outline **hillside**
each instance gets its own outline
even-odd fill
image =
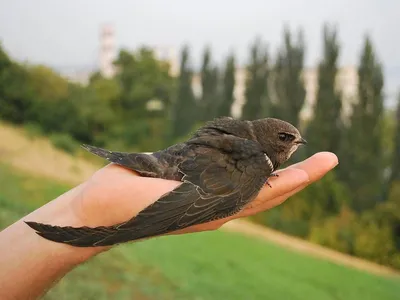
[[[87,178],[101,166],[84,159],[84,153],[79,152],[76,158],[60,150],[56,149],[46,138],[34,136],[30,136],[24,129],[14,127],[0,122],[0,162],[4,166],[11,166],[24,172],[35,176],[39,176],[73,185],[81,182]],[[240,221],[233,221],[225,225],[223,229],[235,232],[239,232],[278,244],[287,248],[327,259],[333,262],[346,265],[376,274],[387,275],[394,275],[399,273],[391,269],[325,248],[294,237],[287,236],[279,232],[249,223],[242,220]]]
[[[24,129],[8,125],[0,122],[0,161],[31,174],[39,175],[74,184],[81,182],[93,174],[99,167],[94,164],[89,162],[81,157],[74,157],[62,151],[57,149],[50,143],[48,139],[35,135],[28,134]]]

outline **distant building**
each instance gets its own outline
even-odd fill
[[[69,81],[78,84],[85,85],[83,86],[88,85],[91,74],[96,70],[94,66],[86,65],[88,66],[74,66],[70,65],[72,66],[63,66],[55,67],[55,69],[59,74],[63,76]]]
[[[235,72],[235,81],[236,83],[234,89],[234,96],[235,100],[232,106],[231,110],[232,116],[236,117],[240,117],[241,113],[241,109],[245,102],[245,89],[246,73],[246,69],[241,68],[237,68]],[[202,94],[201,74],[195,72],[192,79],[192,86],[193,92],[196,97],[200,98]]]
[[[156,47],[152,47],[155,57],[159,60],[166,61],[169,63],[170,67],[169,74],[174,77],[178,76],[179,72],[179,61],[177,53],[175,49],[176,48],[164,46],[154,46]]]
[[[109,24],[102,26],[100,31],[99,44],[100,44],[99,51],[99,70],[102,75],[107,78],[113,77],[115,73],[115,68],[113,64],[115,57],[115,34],[114,27]]]
[[[351,66],[347,66],[339,69],[337,74],[336,85],[337,90],[342,93],[343,107],[343,115],[348,115],[351,111],[351,106],[356,98],[358,81],[358,76],[356,67]],[[312,115],[316,99],[318,86],[318,72],[317,68],[304,69],[303,76],[304,84],[306,92],[305,102],[301,114],[301,119],[309,119]],[[243,105],[245,104],[246,68],[236,68],[235,77],[236,82],[234,90],[234,94],[235,100],[232,106],[231,114],[235,117],[240,117]],[[196,73],[193,77],[192,82],[192,87],[196,96],[200,97],[202,93],[201,88],[201,81],[200,74]]]
[[[246,80],[246,76],[247,70],[244,68],[237,68],[235,72],[235,81],[234,94],[235,100],[232,106],[231,111],[233,117],[237,118],[241,116],[242,108],[246,101],[245,94]]]
[[[357,68],[354,66],[344,66],[346,67],[339,68],[336,77],[336,90],[341,93],[343,106],[342,111],[343,116],[348,116],[351,112],[352,104],[356,101],[358,85],[358,77]],[[312,115],[313,111],[316,101],[317,92],[318,88],[318,70],[319,69],[315,68],[304,69],[303,76],[306,92],[306,98],[304,106],[301,113],[301,117],[304,119],[309,119]]]
[[[68,80],[74,83],[80,84],[85,86],[89,84],[89,81],[91,73],[90,71],[73,71],[73,72],[65,74]]]

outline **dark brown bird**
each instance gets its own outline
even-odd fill
[[[31,222],[25,222],[41,236],[49,240],[81,247],[104,246],[117,244],[164,234],[191,226],[216,220],[236,214],[255,198],[271,176],[276,176],[273,172],[295,152],[300,144],[307,143],[294,126],[284,121],[272,118],[268,118],[251,121],[237,120],[223,116],[208,123],[196,131],[192,137],[183,143],[177,144],[152,154],[115,152],[87,145],[82,146],[89,151],[112,162],[138,172],[142,176],[177,180],[183,182],[177,188],[161,197],[154,203],[126,222],[107,227],[63,227]]]

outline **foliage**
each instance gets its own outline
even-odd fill
[[[397,98],[397,108],[395,118],[396,119],[395,126],[395,134],[393,135],[393,139],[394,149],[392,150],[391,165],[391,172],[389,180],[389,184],[388,188],[390,189],[392,185],[393,181],[400,180],[400,93],[399,91]]]
[[[201,116],[203,121],[214,119],[217,115],[217,110],[219,105],[219,101],[220,95],[218,88],[220,85],[218,68],[213,65],[211,54],[211,50],[208,46],[204,51],[202,67],[201,68],[201,76],[202,94],[201,99],[199,105],[202,109]]]
[[[269,72],[268,67],[268,55],[267,50],[259,38],[257,38],[252,46],[250,51],[251,53],[250,62],[247,68],[247,72],[245,94],[246,101],[243,107],[242,114],[242,119],[251,120],[257,119],[263,117],[268,109],[268,105],[269,97],[267,85]]]
[[[231,116],[231,111],[234,100],[235,100],[234,95],[234,90],[236,81],[235,80],[235,73],[236,67],[235,58],[232,53],[226,60],[224,70],[221,97],[217,111],[217,116]]]
[[[303,80],[301,75],[304,68],[304,59],[305,49],[303,33],[300,29],[297,35],[297,42],[293,41],[292,33],[290,32],[289,28],[285,27],[284,32],[284,43],[278,54],[273,72],[273,85],[276,98],[272,107],[272,113],[275,117],[286,120],[296,126],[300,125],[300,112],[303,106],[305,99],[305,89]]]
[[[189,47],[185,46],[182,50],[181,57],[181,62],[176,98],[172,108],[172,123],[171,138],[172,140],[180,137],[186,135],[195,122],[200,119],[194,94],[192,88],[192,81],[193,71],[190,65],[190,58]]]
[[[314,109],[314,115],[310,123],[307,128],[306,136],[307,136],[309,155],[316,149],[323,151],[330,151],[336,153],[338,152],[340,143],[340,136],[343,132],[341,117],[342,100],[339,93],[336,88],[337,64],[337,60],[339,56],[339,47],[337,39],[337,29],[325,25],[323,33],[323,39],[324,43],[323,50],[323,57],[318,69],[318,88],[316,96],[316,103]]]
[[[29,78],[29,87],[32,95],[40,99],[45,102],[56,101],[67,98],[68,94],[68,84],[67,80],[51,69],[43,65],[34,65],[32,66],[27,66],[27,70]]]
[[[350,209],[346,206],[343,206],[339,214],[335,216],[331,216],[327,219],[321,220],[313,225],[310,231],[309,238],[310,241],[332,248],[336,250],[348,253],[354,253],[354,241],[356,237],[353,227],[356,223],[357,219],[357,215]]]
[[[119,71],[116,79],[120,87],[120,92],[116,87],[113,96],[116,97],[115,104],[115,108],[117,116],[116,125],[112,130],[111,138],[125,141],[128,147],[133,147],[137,150],[142,151],[152,151],[153,147],[157,147],[165,144],[168,131],[168,126],[163,126],[155,128],[154,124],[167,123],[168,115],[166,112],[170,110],[174,85],[173,79],[169,74],[169,66],[167,62],[157,60],[151,50],[147,48],[140,48],[137,53],[131,53],[125,50],[121,50],[115,63]],[[145,144],[150,134],[151,136],[160,141],[158,143],[150,145]],[[156,104],[154,107],[149,104]]]
[[[350,120],[351,124],[346,131],[342,149],[340,155],[342,162],[341,168],[339,169],[341,177],[352,191],[353,197],[351,206],[358,211],[373,208],[375,204],[382,200],[382,196],[384,188],[383,173],[383,151],[382,138],[383,134],[382,130],[383,126],[383,80],[382,67],[378,61],[370,39],[367,36],[362,50],[358,72],[359,77],[358,96],[358,102],[353,106],[353,110]]]
[[[51,134],[49,137],[50,141],[52,142],[54,146],[67,152],[71,154],[74,154],[79,147],[79,144],[69,135],[65,133],[54,133],[56,134]]]
[[[10,121],[17,124],[23,124],[29,112],[32,104],[27,86],[29,82],[29,78],[27,70],[22,66],[13,62],[0,46],[0,118]]]

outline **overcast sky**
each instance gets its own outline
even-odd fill
[[[306,65],[315,65],[321,53],[321,27],[326,20],[338,24],[342,47],[340,64],[356,64],[364,34],[368,32],[372,38],[378,54],[384,66],[389,89],[394,91],[396,86],[400,86],[400,0],[277,0],[273,1],[261,0],[213,0],[190,1],[178,0],[116,0],[112,1],[88,0],[0,0],[0,35],[3,45],[14,58],[25,59],[38,63],[44,63],[54,66],[71,66],[76,67],[94,65],[97,59],[98,37],[100,24],[109,22],[115,25],[117,45],[133,48],[143,44],[171,46],[178,49],[185,41],[192,46],[195,60],[199,60],[201,51],[205,44],[211,44],[216,59],[220,59],[233,49],[242,62],[247,58],[249,43],[259,34],[270,46],[273,53],[281,41],[283,24],[287,23],[294,29],[300,26],[304,29],[307,43]]]

